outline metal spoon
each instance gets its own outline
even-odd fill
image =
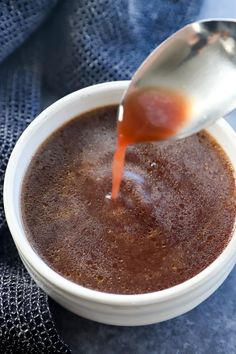
[[[188,136],[204,128],[236,108],[236,20],[205,20],[190,24],[184,27],[171,36],[152,52],[138,69],[134,75],[130,85],[122,101],[123,102],[131,90],[135,88],[162,87],[179,91],[191,99],[192,105],[191,116],[183,127],[179,130],[174,138],[177,139]],[[123,108],[121,103],[120,107],[119,120],[122,120],[122,116]]]

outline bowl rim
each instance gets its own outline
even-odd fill
[[[184,282],[169,288],[154,292],[142,294],[125,295],[121,294],[106,293],[83,287],[65,278],[48,266],[33,249],[26,235],[21,229],[14,212],[15,208],[20,209],[20,202],[15,207],[13,190],[14,180],[14,167],[16,163],[21,157],[21,152],[30,139],[32,133],[45,123],[50,116],[52,114],[75,101],[81,96],[91,96],[95,95],[99,92],[103,92],[123,90],[127,89],[130,81],[113,81],[94,85],[78,90],[69,94],[58,100],[41,112],[24,131],[18,140],[11,154],[6,170],[3,191],[4,206],[6,218],[10,231],[18,251],[36,272],[48,283],[70,296],[83,299],[92,302],[117,306],[133,306],[150,305],[154,303],[158,303],[173,299],[193,290],[201,283],[205,281],[221,270],[223,265],[232,260],[236,243],[236,231],[234,226],[231,239],[223,251],[209,266],[193,277]],[[225,120],[221,119],[214,124],[222,129],[222,131],[236,148],[236,133]],[[236,166],[233,167],[236,172]]]

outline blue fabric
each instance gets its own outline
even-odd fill
[[[5,168],[11,151],[21,133],[40,110],[42,89],[46,84],[61,95],[91,84],[109,80],[128,79],[151,50],[155,48],[161,41],[188,22],[193,21],[198,12],[201,4],[199,0],[67,0],[0,0],[0,171],[0,191],[1,195],[0,210],[0,353],[69,353],[70,351],[59,336],[54,325],[48,304],[47,296],[35,284],[22,265],[6,225],[2,202],[2,189]]]
[[[114,80],[129,79],[136,69],[150,52],[168,36],[187,23],[193,21],[199,9],[201,1],[194,0],[100,0],[80,0],[76,1],[64,1],[55,15],[49,34],[49,39],[47,55],[47,78],[49,85],[62,94],[67,93],[79,88],[99,82]]]

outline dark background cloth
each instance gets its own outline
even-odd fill
[[[46,85],[60,95],[71,92],[79,88],[100,82],[132,78],[132,74],[151,50],[172,33],[187,23],[193,21],[199,10],[201,4],[200,0],[66,0],[0,0],[0,197],[0,353],[23,353],[70,353],[69,349],[57,333],[51,314],[46,294],[38,287],[27,273],[20,260],[5,221],[2,200],[4,172],[11,152],[19,136],[41,109],[41,95]]]

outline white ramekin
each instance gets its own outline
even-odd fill
[[[220,286],[232,269],[236,261],[236,232],[223,252],[215,261],[199,274],[183,283],[168,289],[152,293],[137,295],[117,295],[99,292],[82,287],[62,277],[53,270],[35,253],[26,236],[22,221],[21,208],[21,194],[22,182],[29,163],[42,142],[58,128],[72,118],[82,113],[98,107],[119,103],[124,92],[128,85],[127,81],[106,83],[93,86],[72,93],[56,102],[46,109],[32,122],[19,139],[11,155],[6,172],[4,186],[4,203],[6,216],[9,227],[20,256],[25,266],[33,278],[46,293],[66,308],[84,317],[104,323],[118,325],[143,325],[163,321],[187,312],[202,302]],[[236,172],[236,135],[232,128],[222,119],[210,127],[209,131],[218,141],[229,157]]]

